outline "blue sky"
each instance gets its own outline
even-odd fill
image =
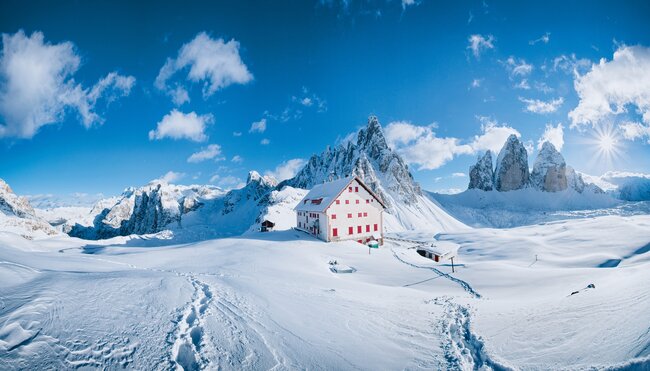
[[[166,175],[177,183],[212,183],[228,188],[243,182],[250,169],[286,178],[310,155],[338,142],[365,124],[369,114],[378,115],[393,147],[405,157],[418,181],[428,190],[466,189],[468,167],[488,148],[498,148],[504,136],[516,132],[531,150],[531,166],[540,139],[552,140],[575,169],[595,176],[612,170],[650,173],[650,68],[650,3],[646,2],[434,2],[425,0],[413,3],[389,2],[191,2],[181,6],[171,3],[3,1],[0,7],[0,30],[3,34],[3,52],[0,69],[0,175],[20,194],[120,193],[126,186],[136,186]]]

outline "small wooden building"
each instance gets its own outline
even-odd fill
[[[261,232],[265,232],[272,231],[275,225],[276,224],[268,220],[264,220],[261,224],[260,230]]]

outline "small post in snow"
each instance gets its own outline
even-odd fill
[[[452,255],[451,259],[452,267],[452,273],[455,273],[454,266],[454,260],[453,262],[454,257]]]

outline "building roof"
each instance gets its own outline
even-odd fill
[[[295,210],[317,212],[324,212],[348,186],[352,181],[356,179],[358,183],[362,186],[385,208],[385,205],[379,197],[356,176],[350,176],[330,182],[320,184],[313,187],[310,191],[298,204],[294,209]]]

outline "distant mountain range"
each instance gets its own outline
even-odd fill
[[[196,240],[237,235],[258,229],[260,223],[266,219],[273,221],[280,230],[290,228],[296,222],[293,208],[313,185],[353,175],[360,177],[387,205],[384,224],[387,231],[424,230],[434,233],[465,228],[465,224],[452,217],[429,192],[424,192],[414,179],[403,159],[388,146],[378,119],[372,115],[355,138],[312,156],[304,167],[292,178],[278,183],[274,178],[251,171],[244,187],[227,191],[211,185],[173,185],[161,180],[155,180],[142,187],[126,189],[120,196],[99,200],[92,208],[74,207],[48,210],[39,217],[26,198],[17,197],[4,182],[0,183],[0,209],[5,225],[26,226],[29,230],[48,235],[62,232],[85,239],[102,239],[118,236],[151,234],[170,229],[178,239]],[[470,170],[469,189],[501,192],[530,188],[545,192],[558,192],[570,189],[578,193],[604,193],[598,186],[584,182],[583,177],[566,164],[560,153],[549,143],[544,144],[538,155],[531,173],[528,168],[526,150],[517,136],[510,136],[504,145],[493,168],[492,155],[488,150]],[[643,187],[625,191],[637,197],[643,197]]]

